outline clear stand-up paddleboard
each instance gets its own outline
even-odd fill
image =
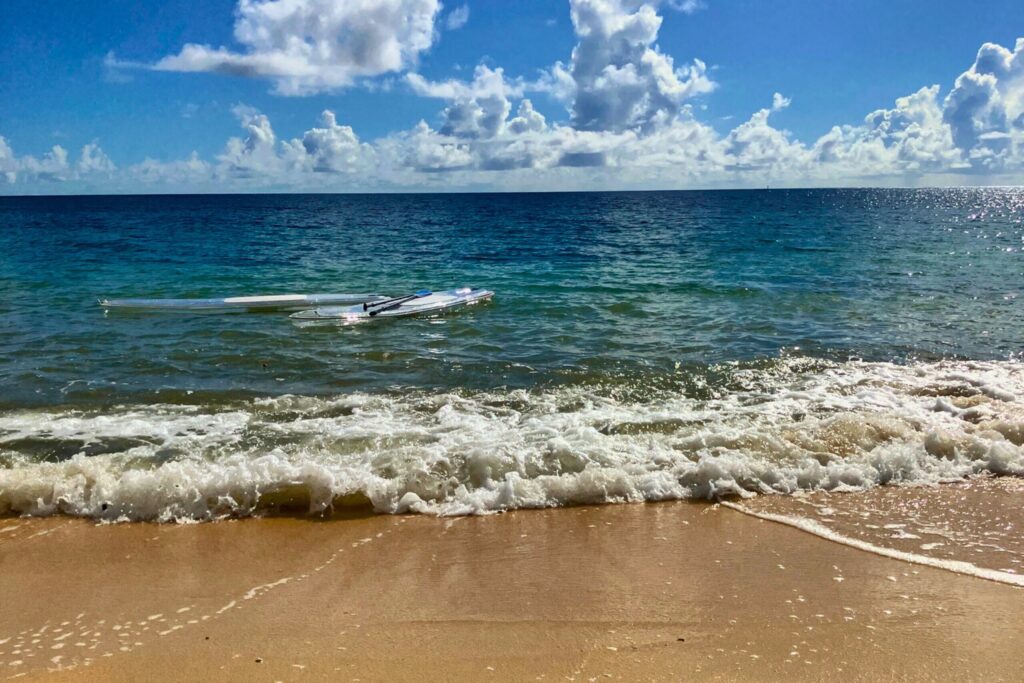
[[[366,303],[361,305],[322,307],[293,313],[290,318],[301,321],[334,320],[345,322],[361,322],[379,318],[387,318],[437,312],[461,306],[471,305],[492,298],[495,292],[484,289],[467,287],[459,289],[438,292],[422,291],[402,297],[396,297],[388,300]]]
[[[99,304],[106,309],[206,311],[218,311],[301,310],[317,306],[328,306],[349,305],[388,300],[386,296],[375,294],[348,293],[344,294],[292,294],[201,299],[148,299],[144,298],[106,299],[100,300]]]

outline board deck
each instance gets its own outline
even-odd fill
[[[297,320],[338,320],[350,322],[358,322],[381,318],[397,317],[442,311],[447,309],[474,304],[492,298],[495,292],[485,289],[464,287],[465,288],[436,292],[401,303],[396,307],[380,311],[374,315],[370,315],[375,309],[371,306],[367,311],[363,305],[322,307],[293,313],[290,317]]]
[[[302,310],[314,306],[352,305],[388,299],[385,295],[356,293],[328,294],[289,294],[200,299],[151,299],[143,298],[103,299],[98,303],[104,308],[113,309],[208,311],[293,310]]]

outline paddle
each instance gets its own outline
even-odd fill
[[[405,295],[398,297],[387,298],[382,300],[373,302],[373,301],[364,302],[362,305],[364,312],[370,308],[374,307],[412,299],[417,295],[415,293],[410,295]]]
[[[369,316],[373,317],[382,312],[396,308],[409,301],[431,295],[433,291],[427,290],[419,290],[413,294],[376,303],[364,304],[364,311],[369,310]],[[371,306],[374,310],[370,311]]]

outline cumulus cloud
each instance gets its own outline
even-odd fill
[[[570,0],[570,13],[579,41],[573,51],[569,67],[557,63],[548,78],[549,91],[571,103],[572,123],[576,129],[608,131],[638,130],[646,133],[677,117],[685,100],[713,91],[715,84],[707,75],[706,65],[697,59],[687,66],[676,68],[672,57],[661,52],[655,44],[662,20],[651,3],[637,4],[624,0]]]
[[[18,156],[4,137],[0,135],[0,177],[10,185],[22,181],[29,183],[47,183],[87,179],[97,176],[108,176],[116,170],[115,165],[95,141],[85,145],[81,150],[78,161],[74,163],[70,162],[68,152],[61,145],[55,145],[40,158],[30,155]]]
[[[246,133],[245,138],[234,137],[229,139],[223,153],[217,158],[221,165],[234,175],[243,176],[266,173],[281,170],[284,165],[284,159],[278,155],[276,135],[267,116],[250,107],[243,105],[236,105],[233,110]]]
[[[521,135],[532,132],[535,133],[544,131],[547,126],[545,117],[534,109],[532,102],[528,99],[523,99],[520,103],[516,116],[508,122],[508,130],[515,135]]]
[[[803,145],[792,140],[788,132],[773,127],[769,122],[770,115],[777,110],[778,98],[776,98],[772,107],[759,110],[747,121],[739,125],[727,135],[724,141],[725,151],[731,169],[741,171],[755,170],[762,171],[780,171],[786,169],[797,170],[802,164],[805,152]]]
[[[156,70],[190,72],[214,72],[272,79],[278,93],[285,95],[304,95],[343,88],[360,78],[402,71],[415,64],[419,55],[431,47],[435,38],[434,22],[441,7],[439,0],[238,0],[234,36],[243,49],[237,52],[225,47],[186,44],[178,54],[165,57],[151,67]]]
[[[522,80],[511,82],[505,78],[503,69],[480,65],[475,69],[473,81],[467,82],[454,81],[432,82],[417,74],[408,74],[407,81],[417,94],[449,101],[441,113],[441,125],[436,132],[423,122],[409,139],[414,151],[407,157],[414,168],[431,171],[451,169],[477,168],[481,170],[506,170],[533,166],[542,145],[536,137],[547,129],[545,117],[535,110],[531,101],[523,97],[525,86]],[[517,113],[511,118],[512,100],[520,98]]]
[[[67,151],[59,145],[54,145],[42,158],[38,159],[32,156],[21,157],[20,164],[22,172],[31,177],[44,180],[64,180],[70,177],[70,169]]]
[[[949,124],[955,144],[979,167],[989,170],[998,170],[1024,161],[1024,38],[1019,38],[1013,50],[991,43],[985,43],[980,49],[972,66],[957,78],[954,87],[944,100],[943,120]]]
[[[234,137],[229,139],[211,170],[218,178],[232,180],[252,178],[276,180],[284,180],[309,174],[333,174],[368,173],[375,160],[375,151],[372,146],[362,143],[351,127],[339,124],[335,112],[328,110],[322,112],[319,126],[312,127],[299,138],[279,140],[267,116],[246,105],[238,104],[233,109],[245,133],[244,137]]]
[[[676,69],[671,58],[653,47],[661,21],[653,5],[614,0],[571,0],[570,7],[578,41],[569,66],[558,64],[536,82],[507,78],[501,68],[478,65],[471,81],[430,81],[413,72],[405,78],[416,94],[447,100],[437,134],[455,140],[465,140],[470,144],[458,168],[470,166],[479,170],[505,170],[546,167],[593,168],[613,164],[617,158],[614,150],[642,135],[649,135],[676,125],[688,99],[714,88],[700,60],[683,69]],[[542,90],[565,102],[572,117],[568,125],[550,126],[525,93]],[[510,116],[518,98],[517,115]]]
[[[392,159],[399,162],[403,167],[425,172],[449,171],[468,168],[472,165],[473,157],[469,144],[450,136],[439,133],[431,129],[425,122],[421,121],[412,131],[394,137],[384,142],[384,146]]]
[[[969,165],[964,162],[962,151],[955,146],[950,128],[943,121],[943,112],[938,100],[939,86],[924,87],[912,95],[896,99],[895,108],[877,110],[866,116],[861,126],[836,126],[818,140],[811,150],[811,160],[818,167],[828,170],[832,177],[869,177],[887,175],[915,175],[928,172],[969,171]]]
[[[523,83],[511,83],[507,81],[501,68],[492,69],[483,64],[475,68],[473,81],[468,83],[452,80],[441,82],[432,82],[415,73],[407,74],[407,81],[416,93],[423,96],[449,100],[450,104],[441,112],[444,122],[441,128],[442,134],[468,138],[491,138],[503,132],[511,107],[510,98],[522,96]]]
[[[97,142],[93,141],[82,148],[79,160],[77,164],[77,171],[81,174],[99,173],[104,174],[109,174],[116,170],[115,165],[106,154],[99,146]]]
[[[315,127],[305,132],[301,140],[301,153],[298,157],[305,160],[309,169],[315,172],[348,173],[356,171],[373,156],[372,146],[362,144],[350,126],[338,124],[334,112],[327,110],[321,114],[321,127]]]

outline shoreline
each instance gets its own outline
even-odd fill
[[[209,677],[254,680],[409,680],[429,674],[442,680],[675,679],[696,675],[728,680],[778,678],[816,680],[838,672],[854,680],[1014,677],[1020,668],[1009,656],[1024,625],[1024,590],[874,555],[720,506],[692,501],[523,511],[485,517],[359,516],[341,520],[253,519],[189,525],[129,524],[105,525],[65,518],[0,520],[0,605],[0,680],[176,680]]]
[[[944,560],[917,553],[908,552],[890,548],[839,534],[820,523],[809,519],[750,510],[739,504],[729,501],[721,501],[722,506],[758,519],[788,526],[824,540],[879,556],[903,562],[937,569],[1019,588],[1024,588],[1024,576],[1004,571],[994,570],[957,560]]]

